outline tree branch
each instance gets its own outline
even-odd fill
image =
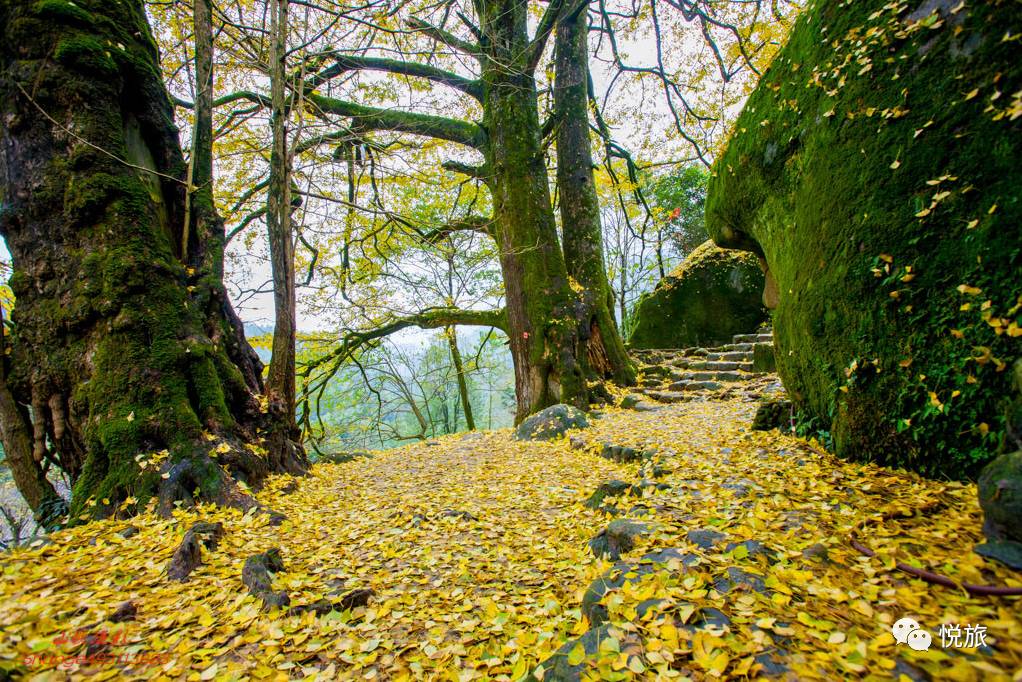
[[[480,60],[484,57],[483,49],[478,45],[461,39],[446,30],[434,26],[420,19],[413,17],[407,21],[407,25],[413,30],[421,33],[440,43]]]
[[[535,36],[528,46],[526,53],[526,67],[528,73],[532,73],[538,64],[544,50],[547,41],[562,14],[566,12],[570,14],[579,11],[586,6],[588,0],[551,0],[539,23]]]
[[[213,103],[214,108],[235,102],[241,100],[247,100],[255,103],[261,106],[267,107],[271,104],[269,97],[252,91],[237,91],[216,99]],[[172,97],[173,102],[176,106],[190,110],[194,109],[194,103],[182,99],[177,97]]]
[[[300,374],[307,378],[313,370],[330,362],[341,363],[367,344],[410,327],[417,327],[421,329],[432,329],[460,325],[494,327],[506,332],[509,325],[505,309],[481,311],[438,307],[424,310],[418,313],[395,318],[370,330],[348,332],[343,338],[338,347],[329,353],[305,365]]]
[[[446,160],[440,165],[443,169],[479,179],[485,180],[489,173],[487,168],[483,165],[477,166],[453,160]]]
[[[421,235],[423,239],[430,243],[435,243],[445,238],[455,232],[464,231],[476,232],[484,235],[493,236],[491,229],[494,221],[491,217],[477,216],[467,216],[467,217],[452,221],[427,232]]]
[[[483,98],[483,90],[481,81],[466,78],[452,72],[436,67],[424,64],[393,59],[352,56],[339,54],[333,54],[334,64],[315,75],[308,84],[313,88],[330,79],[349,71],[360,70],[373,70],[421,78],[446,85],[465,93],[481,102]]]
[[[487,137],[481,127],[473,123],[439,116],[396,110],[365,106],[313,93],[306,96],[310,103],[323,112],[352,118],[352,129],[360,131],[385,130],[408,133],[450,141],[480,150],[484,147]]]

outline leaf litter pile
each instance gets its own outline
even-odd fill
[[[274,479],[258,496],[262,504],[287,517],[210,507],[179,510],[168,520],[151,514],[93,523],[53,534],[49,543],[17,549],[2,557],[0,669],[44,678],[239,679],[705,679],[737,677],[997,680],[1022,678],[1022,598],[971,596],[963,590],[930,584],[897,569],[899,561],[966,583],[1022,586],[1022,576],[972,553],[982,523],[973,485],[929,481],[901,472],[839,461],[800,438],[749,430],[754,404],[731,401],[683,403],[642,412],[608,409],[591,427],[551,442],[519,442],[507,431],[451,436],[337,464],[320,464],[304,479]],[[201,563],[181,581],[168,577],[168,565],[188,530],[198,522],[223,523],[220,539],[193,543]],[[922,652],[895,641],[890,626],[907,615],[932,633],[933,645]],[[941,645],[940,626],[984,626],[983,640]],[[852,542],[876,552],[869,559]]]

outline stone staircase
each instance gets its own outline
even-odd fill
[[[631,351],[632,356],[639,361],[639,387],[637,393],[630,402],[634,403],[645,398],[661,403],[724,399],[743,397],[750,400],[757,400],[765,393],[773,393],[782,390],[775,374],[772,329],[757,333],[735,335],[730,343],[718,347],[675,349],[644,349]]]

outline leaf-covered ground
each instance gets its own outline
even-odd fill
[[[290,479],[278,479],[258,496],[265,505],[288,516],[283,525],[271,526],[267,515],[210,508],[179,512],[172,520],[145,515],[128,521],[105,521],[54,534],[50,544],[19,549],[2,557],[0,667],[42,677],[179,679],[302,678],[410,679],[518,679],[531,674],[550,677],[552,653],[562,648],[561,664],[604,679],[711,678],[773,673],[807,679],[850,677],[984,680],[1022,677],[1022,622],[1019,598],[979,598],[911,578],[893,567],[895,559],[917,564],[964,582],[1022,585],[1020,577],[971,553],[982,523],[972,486],[922,480],[903,473],[837,461],[798,438],[747,430],[754,406],[736,401],[669,405],[650,412],[611,410],[579,435],[588,444],[514,442],[508,431],[444,438],[341,464],[320,465],[290,493]],[[582,504],[600,484],[613,478],[637,484],[652,464],[619,464],[598,456],[601,442],[657,450],[658,477],[637,496],[604,501],[654,529],[622,558],[634,563],[655,548],[676,548],[685,559],[660,565],[603,598],[610,621],[593,652],[570,643],[591,628],[580,610],[585,588],[614,564],[594,559],[586,543],[613,518]],[[273,581],[297,606],[364,587],[376,591],[368,607],[318,616],[263,611],[239,579],[245,557],[279,546],[286,568]],[[184,532],[197,520],[223,521],[225,536],[186,583],[170,582],[164,571]],[[940,648],[940,624],[986,626],[986,648]],[[918,652],[894,641],[889,626],[909,615],[934,634],[930,651]],[[107,652],[126,655],[117,663],[73,658],[87,653],[86,631],[107,637]],[[117,624],[105,620],[129,598],[137,607],[137,619]],[[853,537],[878,553],[869,560],[850,546]],[[130,524],[141,532],[121,537]]]

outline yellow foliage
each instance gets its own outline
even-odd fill
[[[265,514],[211,507],[177,511],[170,520],[151,515],[97,522],[52,534],[50,543],[15,549],[3,558],[0,610],[6,633],[0,643],[0,668],[64,677],[54,666],[25,665],[31,656],[85,654],[87,644],[66,642],[75,632],[123,629],[126,640],[111,650],[165,654],[159,665],[71,664],[72,677],[159,679],[516,679],[533,672],[560,647],[589,628],[578,609],[584,588],[610,566],[594,559],[585,545],[609,520],[581,503],[607,479],[640,480],[639,464],[617,464],[562,441],[524,444],[502,430],[417,444],[341,465],[319,465],[287,495],[288,477],[274,478],[257,496],[261,503],[288,516],[282,526],[270,526]],[[627,559],[661,546],[696,554],[699,562],[686,568],[676,561],[605,598],[612,626],[591,659],[579,645],[567,649],[568,662],[589,665],[591,674],[620,679],[673,678],[681,669],[697,679],[725,679],[763,672],[757,656],[776,647],[771,637],[786,637],[787,665],[801,679],[888,678],[900,659],[938,679],[1008,679],[1022,664],[1022,625],[1016,599],[971,598],[965,592],[929,585],[892,570],[895,560],[926,566],[962,582],[1021,585],[1018,576],[971,553],[982,523],[974,486],[924,480],[911,474],[836,460],[800,438],[747,430],[753,405],[736,401],[681,404],[646,413],[611,409],[582,435],[587,441],[656,449],[663,458],[665,491],[650,487],[620,506],[642,504],[652,510],[657,529]],[[357,588],[372,588],[376,595],[367,607],[321,616],[264,611],[239,580],[245,557],[280,546],[286,569],[273,580],[297,606]],[[991,657],[969,650],[916,652],[894,642],[890,625],[907,614],[935,633],[942,623],[985,625]],[[185,584],[168,581],[164,571],[184,531],[198,520],[223,522],[226,536]],[[758,540],[778,553],[771,565],[756,551],[702,550],[685,537],[694,528],[712,528],[735,540]],[[730,566],[759,577],[766,591],[736,588],[723,595],[714,586]],[[711,607],[728,614],[729,624],[691,631],[701,609]],[[128,598],[138,606],[137,619],[115,626],[106,620]],[[869,560],[849,545],[855,535],[878,554]],[[651,597],[664,602],[640,619],[635,607]],[[442,515],[445,510],[469,511],[477,520]],[[130,523],[141,531],[128,539],[119,534]],[[802,555],[810,547],[825,551],[826,559]],[[746,495],[735,492],[737,478],[745,479]]]

